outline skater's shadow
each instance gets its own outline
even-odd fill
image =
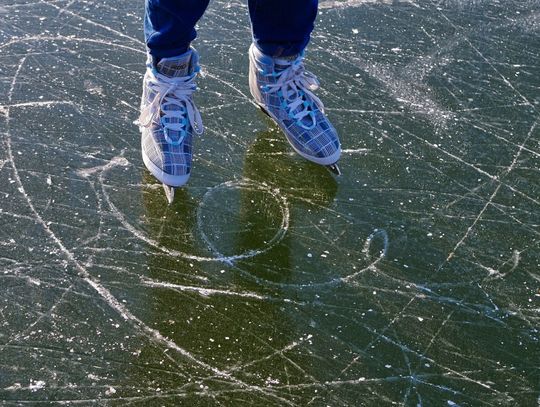
[[[286,346],[303,331],[283,308],[282,303],[228,295],[206,296],[197,290],[206,288],[224,292],[251,292],[264,297],[270,288],[276,298],[282,295],[275,288],[282,286],[284,299],[291,295],[287,288],[287,284],[309,280],[309,273],[318,271],[309,269],[298,254],[301,241],[295,227],[298,222],[300,231],[319,212],[333,203],[338,184],[327,170],[297,157],[276,128],[259,133],[245,153],[242,180],[214,186],[201,193],[189,187],[177,189],[174,203],[168,206],[161,187],[149,172],[144,171],[142,197],[144,210],[142,222],[150,238],[166,250],[150,250],[144,279],[155,285],[141,285],[140,315],[162,334],[191,351],[199,352],[217,337],[237,338],[232,349],[225,340],[221,352],[209,351],[200,355],[218,364],[231,365],[230,357],[234,354],[235,365],[248,364]],[[170,255],[167,250],[214,257],[201,237],[201,228],[216,249],[225,255],[257,252],[230,263],[216,261],[200,262],[186,257]],[[283,202],[287,203],[287,229],[274,246],[268,244],[283,226]],[[271,344],[260,338],[273,337]],[[153,352],[148,346],[144,352]]]
[[[295,251],[294,229],[297,223],[312,224],[310,219],[333,203],[338,187],[335,177],[324,167],[310,162],[300,157],[294,152],[277,126],[273,125],[267,130],[261,131],[245,152],[242,179],[249,180],[249,185],[217,186],[208,189],[207,193],[197,197],[191,196],[189,186],[177,189],[173,205],[167,205],[163,190],[148,171],[143,172],[143,201],[145,210],[142,220],[149,236],[163,248],[196,256],[224,257],[253,252],[261,252],[255,256],[248,256],[240,261],[257,277],[287,284],[290,275],[295,266],[291,264],[291,251]],[[164,253],[152,259],[152,267],[165,271],[170,267],[183,268],[191,262],[186,258],[167,257]],[[266,250],[272,238],[281,233],[285,236],[277,244]],[[287,206],[287,230],[283,231],[284,201]],[[275,196],[267,191],[277,191]],[[189,272],[182,277],[189,279]]]
[[[261,113],[271,124],[268,130],[262,131],[258,134],[255,140],[247,149],[244,162],[244,177],[262,182],[268,183],[280,189],[289,199],[298,200],[305,199],[322,206],[327,206],[332,202],[337,192],[338,185],[335,178],[325,166],[318,165],[302,158],[291,148],[280,129],[271,121]]]
[[[151,238],[164,248],[171,249],[184,253],[193,253],[197,249],[197,245],[193,237],[196,226],[196,217],[197,203],[195,199],[191,196],[186,188],[177,188],[175,191],[175,201],[168,206],[165,194],[161,186],[149,172],[145,170],[142,177],[143,186],[142,193],[144,209],[142,222],[145,224],[145,229]]]
[[[293,263],[294,256],[291,256],[297,245],[294,231],[298,219],[310,216],[332,204],[338,189],[338,185],[333,175],[325,168],[310,162],[298,156],[292,149],[279,129],[274,125],[269,129],[258,134],[255,141],[248,148],[245,155],[243,177],[268,186],[278,191],[288,204],[288,230],[283,240],[269,251],[248,260],[242,262],[256,277],[286,284],[295,281],[294,274],[299,265]],[[261,215],[261,205],[253,204],[260,200],[260,192],[256,190],[243,189],[240,198],[240,222],[246,226],[245,230],[263,229],[265,220]],[[259,239],[251,233],[245,233],[237,237],[236,243],[237,251],[249,250],[254,241]],[[275,217],[282,217],[281,213],[276,212]]]

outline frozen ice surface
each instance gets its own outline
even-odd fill
[[[539,301],[540,159],[540,1],[482,1],[462,0],[428,1],[322,0],[318,23],[308,55],[308,66],[323,82],[322,98],[344,144],[340,178],[293,155],[277,128],[251,104],[246,77],[250,36],[246,4],[241,1],[214,1],[200,25],[199,49],[204,72],[197,98],[208,131],[196,141],[194,172],[188,187],[177,191],[175,205],[168,206],[162,189],[144,168],[140,157],[138,129],[131,123],[137,116],[144,60],[141,24],[143,1],[1,0],[0,13],[0,400],[6,405],[29,405],[54,401],[85,405],[282,405],[345,406],[398,404],[408,406],[537,405],[540,389]]]

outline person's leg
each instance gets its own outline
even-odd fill
[[[141,104],[141,112],[138,122],[141,133],[141,147],[143,162],[156,179],[163,183],[167,198],[170,204],[174,198],[174,189],[187,183],[191,174],[194,137],[203,133],[202,119],[192,97],[196,89],[196,79],[199,69],[197,51],[189,45],[196,37],[195,25],[208,6],[209,0],[146,0],[145,29],[145,37],[148,53],[147,68],[143,82],[143,92]]]
[[[318,0],[249,0],[249,4],[253,33],[253,43],[249,50],[250,62],[249,80],[251,93],[257,103],[278,125],[295,151],[303,157],[318,164],[327,166],[337,174],[341,172],[336,164],[341,154],[341,147],[338,134],[324,113],[322,101],[313,93],[320,85],[314,75],[306,71],[303,63],[304,49],[308,44],[317,13]]]
[[[274,57],[285,57],[299,54],[308,44],[317,14],[318,0],[249,0],[249,9],[252,26],[254,42],[258,49],[265,54]]]
[[[146,0],[144,26],[145,40],[149,53],[152,57],[155,65],[162,58],[167,58],[180,55],[188,51],[190,44],[196,37],[195,25],[201,17],[208,6],[209,0]]]

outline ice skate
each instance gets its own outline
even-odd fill
[[[333,173],[338,176],[342,175],[340,168],[336,163],[333,164],[325,166]]]
[[[336,175],[342,174],[336,163],[340,159],[341,150],[339,138],[336,131],[325,115],[323,105],[319,98],[312,92],[318,88],[319,83],[314,75],[306,71],[303,64],[303,53],[292,57],[278,58],[270,57],[262,53],[252,44],[249,51],[250,62],[249,81],[251,93],[259,107],[275,121],[282,130],[294,150],[301,156],[311,161],[325,166]]]
[[[171,204],[173,203],[175,194],[175,188],[165,184],[162,184],[168,203]]]
[[[176,57],[161,59],[155,68],[149,58],[143,84],[143,92],[141,104],[141,113],[137,122],[142,133],[141,140],[142,157],[145,165],[155,178],[162,182],[169,204],[174,200],[174,189],[185,185],[191,176],[193,136],[202,134],[203,128],[201,116],[192,99],[192,95],[196,88],[195,78],[199,70],[197,52],[192,48],[188,52]]]

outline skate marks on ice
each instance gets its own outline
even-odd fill
[[[78,260],[76,254],[65,245],[38,211],[26,191],[13,155],[10,131],[10,108],[6,110],[7,126],[6,141],[8,160],[11,164],[16,184],[20,193],[23,195],[35,221],[44,229],[50,240],[57,245],[61,253],[78,272],[80,277],[101,296],[103,300],[127,322],[141,334],[147,336],[150,340],[163,349],[163,354],[173,362],[178,363],[165,352],[169,350],[175,351],[184,357],[222,380],[229,380],[239,388],[247,391],[258,392],[281,403],[290,404],[287,400],[262,387],[247,384],[236,378],[227,371],[223,371],[202,361],[163,335],[157,330],[150,327],[137,317],[102,284],[97,277],[91,275],[85,265]],[[103,175],[113,168],[130,166],[129,162],[121,155],[113,158],[105,164],[93,167],[80,169],[76,172],[80,177],[90,181],[92,177],[97,177],[103,199],[108,205],[114,217],[129,231],[141,240],[170,256],[205,262],[210,261],[222,262],[234,267],[234,261],[256,256],[267,251],[280,242],[288,229],[289,213],[287,202],[278,192],[270,189],[266,186],[247,180],[236,182],[227,182],[209,189],[203,197],[202,206],[206,196],[221,188],[248,188],[260,190],[271,195],[280,203],[283,220],[278,232],[268,243],[267,247],[234,256],[223,256],[202,232],[203,239],[216,257],[200,257],[164,248],[129,224],[119,210],[115,207],[106,191]],[[285,299],[273,298],[252,293],[213,289],[158,282],[154,280],[142,279],[142,286],[171,289],[177,291],[195,292],[203,296],[219,295],[232,296],[265,301],[278,301],[300,305],[306,304]],[[368,254],[371,241],[375,236],[381,234],[384,238],[384,248],[377,259],[364,269],[342,279],[343,282],[349,282],[362,271],[369,269],[375,270],[375,266],[384,256],[388,242],[384,231],[377,231],[365,241],[364,252]],[[33,392],[47,386],[45,381],[32,382],[28,387],[22,387],[17,383],[4,389],[10,391],[27,390]],[[13,90],[26,58],[22,58],[15,74],[8,96],[8,102],[11,102]],[[247,366],[259,363],[259,361],[252,361],[243,366],[236,367],[230,370],[240,370]],[[276,356],[295,347],[296,343],[280,351],[276,351]],[[34,327],[42,319],[39,318],[28,327],[27,331]],[[6,347],[20,339],[17,337],[2,346]],[[107,395],[115,394],[114,387],[109,387]],[[197,222],[201,231],[201,217],[197,215]],[[124,399],[136,401],[139,397],[127,397]],[[58,304],[57,302],[48,312],[49,316]],[[182,393],[175,393],[173,397],[182,397]],[[58,302],[63,301],[68,289]],[[267,356],[263,359],[270,359],[274,356]],[[101,212],[101,216],[106,217],[106,213]],[[48,178],[47,184],[53,183]],[[304,287],[311,287],[307,283]],[[200,395],[209,395],[205,392]]]
[[[13,121],[11,110],[22,105],[13,103],[13,92],[17,85],[21,71],[25,68],[26,57],[22,57],[19,63],[9,89],[6,113],[6,125],[7,131],[5,137],[7,160],[11,165],[15,185],[24,198],[34,221],[43,228],[47,237],[59,250],[59,254],[67,260],[67,265],[75,269],[82,280],[98,293],[101,298],[126,322],[134,328],[138,334],[146,337],[163,350],[163,355],[179,368],[182,366],[166,350],[175,351],[189,361],[208,371],[208,373],[221,380],[230,380],[233,385],[246,391],[257,392],[282,404],[289,404],[289,401],[259,386],[247,384],[228,373],[201,360],[141,320],[100,281],[98,277],[92,275],[89,271],[95,263],[95,258],[84,262],[80,260],[77,251],[65,244],[51,226],[51,222],[44,220],[43,215],[36,207],[32,195],[27,192],[27,187],[21,177],[12,145],[12,129]],[[251,258],[267,251],[280,242],[287,232],[289,220],[289,211],[286,199],[280,196],[278,192],[264,185],[247,180],[236,182],[226,182],[210,189],[202,196],[202,206],[206,198],[221,188],[246,188],[262,191],[273,197],[281,207],[282,221],[275,236],[263,248],[250,251],[239,255],[222,256],[203,232],[202,237],[215,257],[201,257],[163,248],[153,240],[146,237],[127,222],[121,212],[113,205],[104,182],[104,177],[111,169],[131,167],[129,161],[123,156],[119,155],[100,165],[78,169],[76,175],[88,183],[99,202],[100,229],[95,237],[85,242],[97,242],[106,234],[101,228],[106,221],[107,215],[103,202],[108,205],[113,217],[120,221],[124,227],[142,241],[164,252],[170,256],[200,261],[217,261],[234,267],[234,261]],[[142,286],[164,288],[195,292],[204,296],[216,294],[261,300],[274,300],[269,297],[251,293],[183,286],[157,282],[147,279],[142,282]],[[25,387],[18,382],[4,388],[9,392],[24,391],[33,392],[47,387],[57,389],[55,385],[47,385],[48,381],[40,380],[34,383],[31,379],[30,385]],[[39,317],[20,335],[16,336],[2,346],[4,351],[42,321],[43,317]],[[73,282],[55,304],[50,308],[44,317],[51,317],[62,302],[66,301],[66,297],[75,284]],[[29,102],[21,104],[25,107],[34,106],[42,107],[47,105]],[[57,183],[49,175],[45,183],[50,187]],[[117,391],[111,386],[104,394],[111,395]],[[305,304],[278,298],[279,301],[301,305]],[[369,267],[373,269],[382,256],[378,257]],[[366,243],[365,252],[369,249],[370,237]],[[355,276],[347,276],[343,281],[349,281]],[[198,226],[202,223],[201,217],[197,216]],[[137,400],[137,397],[126,397],[126,400]],[[182,393],[175,393],[173,397],[182,397]],[[96,189],[94,183],[96,179],[100,190]],[[67,102],[62,102],[70,107],[74,104]],[[252,365],[257,362],[253,361],[247,364]]]
[[[357,7],[369,5],[384,5],[388,6],[397,3],[404,3],[412,5],[416,3],[412,0],[340,0],[336,1],[332,0],[322,0],[319,5],[319,9],[336,9],[353,7]]]
[[[343,175],[338,183],[315,167],[294,158],[277,130],[250,104],[239,50],[248,49],[245,3],[216,1],[201,24],[199,47],[207,74],[198,97],[209,131],[200,141],[193,181],[172,208],[167,208],[158,185],[144,172],[139,155],[137,129],[128,127],[137,111],[144,52],[135,5],[107,2],[97,6],[82,0],[7,4],[0,16],[0,110],[1,278],[5,288],[0,299],[0,398],[8,404],[54,400],[88,403],[115,401],[141,405],[186,403],[291,405],[400,403],[404,405],[532,404],[539,397],[534,363],[538,358],[538,145],[537,48],[528,35],[535,34],[534,2],[499,4],[484,2],[323,2],[308,61],[323,83],[322,96],[344,140]]]
[[[24,197],[36,223],[43,227],[47,235],[76,270],[84,281],[98,293],[103,300],[127,322],[131,324],[140,334],[146,336],[163,350],[163,354],[174,363],[177,362],[165,352],[169,350],[176,351],[185,358],[206,370],[211,374],[230,381],[240,388],[262,393],[267,396],[288,404],[288,401],[262,388],[247,384],[225,372],[202,361],[192,354],[179,346],[173,341],[165,337],[157,330],[150,327],[138,318],[103,285],[97,278],[92,276],[84,265],[78,261],[74,253],[68,249],[44,220],[34,205],[30,197],[26,192],[25,186],[21,178],[13,155],[10,132],[10,107],[6,112],[6,122],[7,131],[5,139],[7,157],[12,166],[14,179],[19,191]],[[26,59],[23,56],[16,71],[8,93],[8,101],[11,105],[14,89],[21,69]],[[116,158],[100,168],[102,170],[117,165],[125,165],[125,160]],[[37,381],[40,385],[36,387],[31,385],[27,388],[32,391],[45,387],[45,382]],[[86,177],[99,169],[93,167],[89,170],[82,170],[82,175]],[[31,330],[42,318],[38,319],[30,325],[27,330]],[[68,293],[73,285],[71,285],[62,296],[58,302],[64,301],[64,295]],[[59,303],[55,303],[48,313],[52,313]],[[2,347],[8,346],[13,341],[10,341]],[[16,391],[19,387],[14,385]]]
[[[281,195],[279,189],[273,189],[269,185],[246,179],[238,181],[228,181],[210,188],[204,194],[196,211],[197,231],[209,252],[213,253],[211,257],[200,256],[168,248],[151,238],[131,224],[114,204],[107,192],[105,175],[108,170],[117,166],[130,166],[125,157],[117,156],[103,166],[78,171],[85,176],[99,171],[99,184],[103,198],[113,215],[123,226],[127,230],[140,240],[169,256],[202,262],[217,262],[226,264],[242,273],[242,270],[236,267],[235,262],[247,259],[269,252],[284,239],[289,228],[290,214],[289,205],[285,196]],[[209,197],[223,189],[233,189],[253,191],[258,191],[268,195],[276,201],[280,209],[281,221],[274,235],[266,242],[265,246],[253,249],[239,254],[227,255],[222,254],[205,232],[203,210]],[[367,270],[376,270],[376,265],[385,257],[389,243],[387,233],[383,230],[375,229],[367,238],[362,249],[366,261],[370,262],[367,266],[348,275],[325,282],[291,285],[295,288],[317,289],[321,286],[352,282],[356,276]],[[382,246],[376,258],[372,259],[371,246],[372,241],[378,238],[382,239]],[[265,285],[273,282],[256,279],[254,280]],[[214,291],[201,288],[201,292],[209,293]],[[255,278],[249,273],[245,273],[246,278]],[[280,287],[286,287],[288,284],[276,283]],[[259,298],[256,294],[249,294],[248,296]],[[226,294],[235,295],[234,291]]]

